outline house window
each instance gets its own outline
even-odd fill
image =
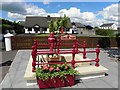
[[[28,31],[32,31],[32,28],[28,28]]]
[[[40,26],[39,25],[35,25],[34,27],[34,31],[37,33],[39,30],[40,32]]]
[[[66,29],[66,31],[70,31],[70,29]]]
[[[40,31],[40,28],[36,28],[35,26],[34,31],[36,32]]]
[[[42,31],[47,31],[47,28],[43,28]]]

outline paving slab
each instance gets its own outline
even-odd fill
[[[95,81],[94,79],[88,82],[86,82],[83,80],[84,85],[88,88],[112,88],[110,85],[98,78],[95,78]]]
[[[15,56],[16,56],[17,50],[10,51],[0,50],[0,58],[1,56],[0,61],[0,72],[3,72],[1,73],[0,74],[0,83],[1,83],[3,79],[8,72],[10,66]]]

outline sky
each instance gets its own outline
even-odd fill
[[[75,2],[75,0],[71,2],[53,2],[50,0],[46,0],[39,2],[33,2],[29,0],[30,1],[20,0],[9,0],[9,3],[8,0],[4,0],[4,1],[0,3],[0,11],[0,17],[3,18],[13,21],[25,21],[25,17],[28,16],[45,16],[50,15],[52,17],[61,17],[65,14],[70,18],[71,22],[79,22],[86,25],[97,26],[99,26],[104,23],[114,23],[118,25],[118,2]]]

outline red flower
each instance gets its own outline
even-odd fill
[[[58,66],[56,69],[56,71],[59,71],[60,70]]]
[[[48,66],[44,65],[43,68],[44,70],[48,70]]]
[[[68,66],[65,66],[65,69],[68,69]]]
[[[50,66],[49,71],[53,71],[54,69],[55,68],[51,67]]]

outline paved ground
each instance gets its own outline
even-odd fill
[[[0,83],[1,83],[3,79],[8,72],[10,66],[12,62],[13,61],[16,54],[18,50],[15,50],[6,52],[4,47],[2,47],[2,43],[0,41],[0,58],[1,56],[0,61],[0,72],[3,72],[1,73],[0,74]]]
[[[111,58],[109,55],[109,50],[101,50],[100,56],[101,62],[100,60],[100,64],[109,69],[108,73],[107,71],[108,76],[93,79],[85,80],[80,81],[80,83],[78,83],[75,85],[71,87],[66,87],[69,88],[118,88],[118,78],[119,76],[120,77],[119,75],[118,77],[118,64],[120,62],[117,62],[118,58],[114,57],[115,58]],[[8,73],[7,74],[2,82],[0,86],[1,86],[1,88],[38,88],[38,86],[36,85],[26,87],[28,86],[26,86],[26,82],[23,77],[24,77],[24,75],[27,65],[28,61],[30,56],[31,50],[19,50],[17,53],[16,58],[15,56],[14,61],[11,66]],[[96,54],[87,54],[87,57],[92,59],[95,55]],[[60,89],[59,87],[58,89]]]

